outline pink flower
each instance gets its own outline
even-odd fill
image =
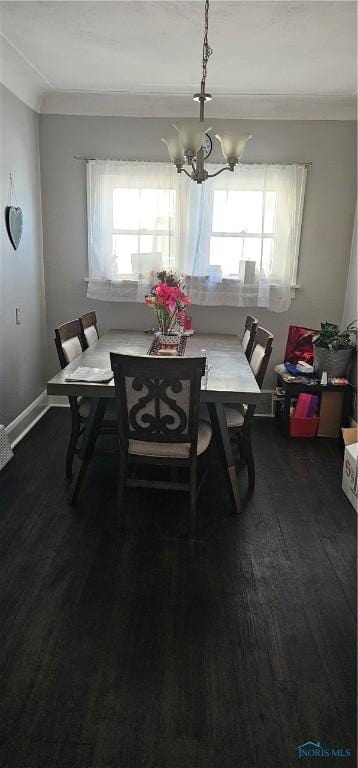
[[[190,299],[181,288],[178,287],[176,290],[177,292],[177,301],[183,304],[188,304],[190,303]]]
[[[155,287],[154,286],[154,290],[158,303],[167,307],[170,313],[173,313],[176,307],[177,300],[176,297],[176,290],[178,289],[169,286],[165,283],[162,283]]]
[[[190,299],[178,285],[171,285],[164,281],[154,285],[152,289],[151,294],[146,296],[145,300],[148,305],[154,308],[160,307],[165,309],[172,316],[176,310],[184,309],[186,305],[190,303]]]

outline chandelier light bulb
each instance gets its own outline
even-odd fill
[[[221,134],[215,134],[216,138],[220,141],[224,158],[228,163],[233,164],[238,163],[244,151],[247,142],[253,135],[246,133],[234,135],[229,133],[223,133]]]
[[[182,165],[185,163],[185,159],[183,149],[180,143],[177,135],[174,135],[166,139],[164,138],[160,139],[167,145],[169,155],[173,163],[177,165]]]
[[[189,120],[186,120],[177,125],[173,124],[174,128],[177,129],[179,141],[185,156],[194,156],[198,152],[202,145],[205,133],[211,130],[211,126],[198,121],[197,119],[193,119]]]

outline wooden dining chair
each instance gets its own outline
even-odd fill
[[[86,348],[82,338],[81,327],[79,320],[77,319],[62,325],[55,329],[55,343],[61,367],[62,368],[66,367],[74,359]]]
[[[252,446],[251,431],[252,421],[256,408],[256,404],[244,405],[233,406],[225,405],[224,409],[229,433],[236,434],[239,440],[240,450],[246,464],[248,473],[249,488],[253,489],[255,485],[255,466]],[[273,335],[268,331],[262,327],[258,327],[255,335],[255,339],[250,361],[250,366],[255,376],[258,385],[261,390],[268,364],[272,351]]]
[[[81,330],[82,341],[84,348],[90,347],[98,341],[99,336],[96,313],[95,311],[90,311],[79,317],[79,319]]]
[[[91,402],[89,398],[70,396],[68,397],[71,413],[71,429],[69,442],[66,457],[66,477],[69,482],[72,479],[74,455],[79,452],[78,443],[79,439],[83,432],[90,410]],[[74,320],[60,326],[55,329],[55,342],[60,364],[62,369],[64,368],[77,357],[81,354],[85,347],[80,320]],[[100,428],[100,433],[112,434],[117,432],[117,424],[114,418],[104,419]]]
[[[251,315],[247,315],[245,323],[244,333],[242,339],[241,343],[245,353],[248,360],[250,360],[251,354],[254,344],[255,336],[258,324],[258,319]]]
[[[141,357],[111,353],[111,364],[114,375],[118,420],[120,451],[118,501],[119,511],[122,518],[125,487],[137,487],[189,492],[190,499],[190,528],[192,535],[195,529],[196,501],[201,485],[197,481],[197,471],[198,457],[203,455],[210,444],[212,434],[211,425],[199,421],[199,411],[201,379],[205,372],[205,358],[189,358],[163,359],[145,356]],[[153,480],[130,477],[132,465],[155,465],[188,469],[188,481]]]

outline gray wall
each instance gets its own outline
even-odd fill
[[[86,298],[87,248],[85,164],[73,159],[73,155],[128,159],[167,160],[166,149],[160,138],[169,134],[171,120],[160,118],[138,118],[43,115],[40,119],[40,146],[42,181],[45,273],[49,340],[48,374],[52,374],[58,367],[52,340],[52,330],[57,324],[69,320],[92,307],[97,311],[101,332],[111,328],[145,328],[153,324],[152,316],[144,305],[90,301]],[[352,235],[356,188],[356,124],[351,122],[308,121],[239,121],[237,128],[254,134],[245,151],[246,161],[314,162],[308,176],[298,280],[301,286],[287,313],[276,314],[258,308],[257,314],[261,322],[276,335],[271,367],[264,386],[269,387],[274,383],[273,365],[282,361],[289,323],[295,323],[315,327],[325,319],[340,323],[342,316]],[[204,331],[241,332],[247,309],[192,307],[195,329]],[[226,121],[212,120],[212,126],[217,128]],[[220,161],[218,150],[211,159]]]
[[[0,275],[0,423],[8,424],[22,411],[41,394],[45,386],[44,364],[45,338],[44,290],[39,157],[38,134],[38,115],[26,106],[5,88],[0,85],[0,103],[1,155],[0,176],[1,180]],[[5,227],[4,210],[9,201],[9,172],[12,172],[18,204],[23,210],[24,220],[22,240],[16,252],[10,243]],[[21,307],[22,324],[17,326],[15,322],[15,306]]]
[[[350,261],[348,275],[342,323],[342,328],[344,328],[358,318],[358,309],[357,304],[358,300],[357,289],[357,268],[358,270],[357,259],[358,215],[358,206],[356,209]],[[350,380],[354,385],[357,391],[358,370],[357,363],[357,352],[354,352],[353,361],[350,374]],[[353,417],[356,422],[358,421],[358,400],[356,391],[353,412]]]
[[[342,323],[343,328],[347,326],[350,323],[357,319],[358,314],[357,305],[357,247],[358,225],[357,217],[358,209],[357,207],[355,216],[354,229],[352,240],[351,254],[348,275]]]

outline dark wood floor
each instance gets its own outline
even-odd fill
[[[1,734],[0,765],[25,768],[272,768],[355,765],[355,759],[297,759],[297,746],[311,739],[329,747],[355,749],[355,513],[340,489],[342,457],[334,441],[287,440],[277,434],[273,422],[256,419],[254,440],[258,471],[256,492],[239,518],[227,517],[227,496],[214,454],[210,477],[199,504],[197,541],[185,541],[186,497],[152,492],[127,491],[127,535],[119,537],[115,505],[116,455],[98,457],[91,468],[77,512],[67,508],[64,475],[64,454],[69,418],[68,409],[51,409],[17,448],[15,457],[0,474],[1,628],[2,679],[0,721]]]

